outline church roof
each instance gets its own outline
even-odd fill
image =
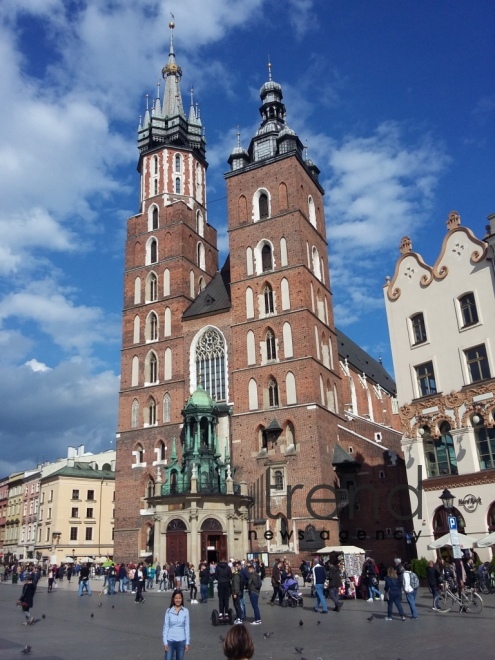
[[[194,406],[198,408],[205,408],[210,409],[216,406],[216,404],[207,392],[206,392],[201,384],[199,384],[198,387],[189,398],[186,404],[185,409],[186,409],[190,406]]]
[[[229,260],[228,258],[221,271],[218,271],[213,278],[185,311],[183,315],[183,319],[188,319],[200,316],[214,314],[230,309],[231,305],[230,296],[230,269]]]
[[[348,363],[360,373],[364,373],[371,380],[378,384],[386,391],[393,395],[396,395],[396,386],[395,382],[385,369],[381,363],[370,356],[365,350],[360,347],[342,332],[336,328],[338,347],[338,353],[340,358],[347,359]]]
[[[333,458],[332,461],[332,465],[337,466],[335,465],[349,464],[349,465],[358,463],[348,452],[343,449],[341,445],[336,444],[334,448]]]

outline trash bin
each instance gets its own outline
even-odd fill
[[[13,573],[12,576],[12,584],[17,584],[18,582],[18,575],[17,573]]]
[[[209,582],[208,589],[208,598],[214,598],[214,580],[211,579]]]

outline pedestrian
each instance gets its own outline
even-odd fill
[[[362,576],[367,587],[368,591],[368,597],[367,602],[373,602],[374,598],[384,601],[384,595],[380,593],[378,587],[379,583],[374,559],[367,557],[363,566]]]
[[[254,645],[253,640],[247,628],[242,624],[230,628],[225,637],[223,645],[224,654],[228,660],[250,660],[254,654]]]
[[[189,564],[189,577],[190,599],[191,604],[198,604],[197,597],[196,575],[193,564]]]
[[[235,624],[241,624],[243,619],[242,610],[240,606],[241,586],[240,563],[234,562],[232,570],[231,590],[233,602],[235,608],[236,614]]]
[[[403,581],[403,588],[410,608],[412,619],[418,619],[418,614],[416,606],[416,599],[419,581],[416,574],[411,571],[411,566],[407,562],[404,566]]]
[[[142,594],[145,584],[146,576],[146,572],[142,561],[137,567],[135,576],[136,580],[136,592],[135,603],[141,604],[145,602],[145,600]]]
[[[89,597],[91,595],[90,582],[89,578],[90,572],[88,564],[86,562],[81,568],[79,572],[79,581],[78,596],[82,596],[85,590]]]
[[[275,598],[278,600],[279,605],[281,605],[283,598],[283,594],[281,590],[281,562],[279,561],[274,564],[272,569],[271,582],[273,589],[273,593],[270,601],[270,605],[274,605]]]
[[[335,603],[334,611],[339,612],[343,605],[343,601],[339,599],[339,590],[342,584],[342,580],[340,571],[338,558],[336,558],[329,563],[327,575],[328,587],[328,597]]]
[[[33,623],[34,619],[30,612],[31,608],[33,608],[33,603],[34,599],[35,589],[32,579],[31,573],[28,573],[26,581],[23,586],[22,593],[17,605],[21,607],[26,619],[23,625],[30,625]]]
[[[429,561],[427,571],[427,577],[428,585],[432,594],[433,602],[432,609],[436,611],[436,600],[439,592],[441,575],[440,572],[433,561]]]
[[[170,606],[166,611],[163,628],[163,641],[165,652],[165,660],[183,660],[185,652],[189,651],[190,641],[190,620],[188,610],[184,607],[183,600],[183,595],[181,589],[175,589],[172,595]]]
[[[261,625],[262,622],[258,603],[260,590],[262,585],[260,576],[256,573],[254,565],[250,564],[248,568],[249,572],[249,578],[247,586],[250,600],[254,614],[254,620],[250,625]]]
[[[208,589],[210,577],[210,573],[206,563],[202,563],[200,567],[200,571],[199,575],[200,581],[200,604],[206,604],[208,600]]]
[[[328,611],[326,602],[324,594],[324,586],[326,578],[326,572],[324,567],[320,563],[319,559],[317,557],[314,561],[314,565],[312,570],[313,578],[313,584],[316,595],[317,601],[316,606],[313,608],[315,612],[319,611],[320,604],[322,608],[322,613],[327,613]]]
[[[215,578],[217,581],[217,586],[219,606],[218,610],[220,619],[227,619],[228,617],[230,594],[230,588],[232,575],[232,571],[226,560],[227,559],[222,559],[216,567],[215,574]]]
[[[47,592],[50,593],[52,592],[54,583],[55,581],[55,574],[54,567],[50,565],[48,573],[48,587]]]
[[[398,578],[397,572],[394,567],[390,567],[387,572],[387,576],[385,580],[385,592],[388,596],[388,606],[387,617],[384,617],[386,621],[392,621],[392,610],[393,604],[395,604],[401,617],[402,621],[405,621],[404,613],[401,602],[402,581]]]

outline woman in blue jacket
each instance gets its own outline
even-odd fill
[[[385,580],[385,592],[388,596],[388,609],[386,621],[392,621],[392,607],[394,602],[402,619],[402,621],[405,621],[404,613],[401,602],[402,586],[401,581],[398,577],[396,570],[391,567],[388,570]]]
[[[165,660],[183,660],[185,652],[189,650],[190,640],[190,625],[189,612],[183,605],[183,595],[181,589],[175,589],[172,595],[170,607],[166,610],[163,628],[163,641],[165,652]]]

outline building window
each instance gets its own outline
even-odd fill
[[[88,490],[87,493],[87,500],[94,500],[94,490]]]
[[[157,207],[154,207],[152,213],[152,230],[158,229],[158,211]]]
[[[274,308],[273,289],[268,283],[264,288],[264,296],[265,314],[270,314],[274,313]]]
[[[266,337],[266,342],[267,360],[277,360],[276,349],[276,340],[274,335],[272,331],[268,330]]]
[[[85,534],[85,540],[87,541],[91,541],[93,537],[93,528],[91,527],[86,527]]]
[[[139,404],[137,400],[135,399],[132,404],[131,415],[131,428],[137,428],[138,424],[139,412]]]
[[[269,217],[269,212],[268,197],[266,193],[261,193],[259,196],[259,215],[260,219],[265,219]]]
[[[154,399],[150,397],[148,412],[149,410],[149,417],[148,421],[150,426],[156,424],[156,403]]]
[[[441,437],[437,438],[433,438],[430,434],[429,429],[424,426],[425,434],[423,437],[423,444],[426,462],[427,476],[432,477],[452,474],[454,475],[458,474],[457,461],[452,437],[450,433],[450,425],[445,421],[440,428]]]
[[[72,509],[71,507],[71,517],[74,518],[78,518],[79,516],[79,512],[77,507],[73,507]]]
[[[208,329],[200,338],[197,343],[195,352],[196,364],[196,375],[197,383],[202,385],[211,397],[217,401],[224,401],[226,397],[225,356],[225,343],[223,338],[215,329]]]
[[[462,327],[467,327],[478,323],[479,321],[475,298],[474,299],[474,294],[471,292],[459,298],[460,310],[461,310],[463,325]]]
[[[170,394],[166,393],[164,396],[163,403],[163,419],[164,423],[170,422],[171,420],[171,399]]]
[[[268,385],[268,389],[269,407],[279,407],[279,395],[277,382],[273,379],[271,379]]]
[[[433,365],[432,361],[415,366],[419,391],[421,397],[436,393],[437,391]]]
[[[181,192],[181,182],[179,177],[178,176],[175,180],[175,192],[176,194],[180,194]]]
[[[477,426],[474,429],[480,464],[480,469],[491,469],[495,468],[495,427],[486,427],[482,418]]]
[[[72,492],[72,499],[75,500],[79,500],[79,490],[77,489],[73,489]]]
[[[265,243],[262,248],[261,254],[262,260],[262,271],[265,272],[273,270],[273,263],[271,246]]]
[[[485,345],[481,344],[465,351],[466,361],[472,383],[491,378],[487,354]]]
[[[73,541],[77,541],[78,535],[78,528],[76,527],[71,527],[70,530],[70,540]]]
[[[175,157],[175,170],[176,172],[180,172],[181,170],[181,160],[180,155],[177,154]]]
[[[86,513],[86,518],[94,518],[93,511],[94,513],[94,509],[92,508],[87,508]]]
[[[413,333],[413,344],[415,345],[423,343],[427,340],[427,338],[423,313],[419,313],[411,317],[411,321]]]
[[[157,256],[157,243],[156,239],[153,239],[149,244],[149,248],[150,262],[148,263],[155,263],[158,261]]]
[[[158,362],[156,354],[152,351],[149,358],[149,383],[156,383],[158,380]]]
[[[158,180],[156,179],[154,179],[154,195],[157,195],[158,193]]]
[[[274,471],[273,476],[273,484],[275,488],[275,490],[279,491],[283,491],[284,489],[284,478],[283,471],[282,469],[278,469]]]
[[[158,320],[157,316],[154,312],[150,314],[149,321],[149,340],[152,341],[156,341],[158,338]]]

